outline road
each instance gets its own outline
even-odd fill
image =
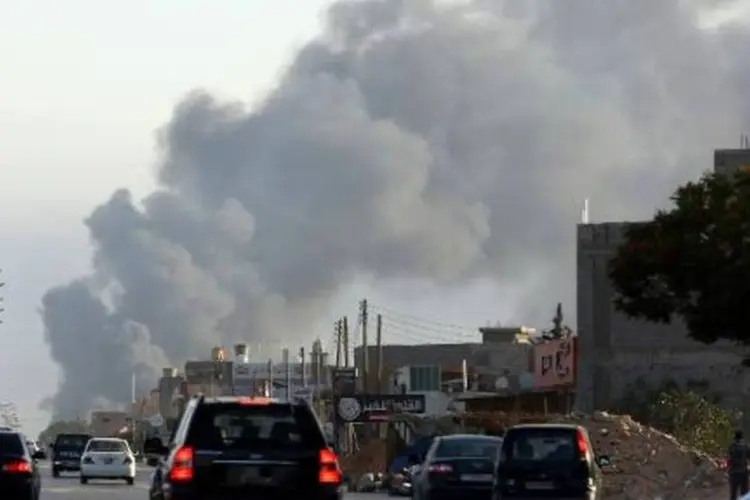
[[[77,474],[71,473],[57,479],[52,478],[48,462],[40,462],[43,488],[40,500],[124,500],[148,500],[147,483],[152,469],[142,465],[138,470],[135,485],[129,486],[123,482],[107,481],[91,482],[87,485],[80,485]],[[386,495],[376,494],[351,493],[346,495],[346,500],[383,500],[390,497]]]

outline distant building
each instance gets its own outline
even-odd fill
[[[632,320],[615,310],[613,303],[615,294],[608,277],[608,264],[622,240],[629,222],[607,222],[594,224],[578,224],[577,229],[577,313],[579,344],[579,372],[577,394],[577,402],[581,409],[610,408],[625,396],[648,390],[657,389],[668,380],[685,386],[700,387],[720,397],[728,405],[739,406],[742,396],[739,391],[740,384],[728,384],[727,380],[736,380],[740,371],[741,356],[734,344],[718,342],[709,346],[690,340],[684,324],[678,321],[668,325]],[[750,150],[715,150],[714,159],[716,172],[727,173],[750,166]]]
[[[91,428],[96,436],[116,436],[124,433],[129,430],[131,423],[131,417],[127,411],[113,411],[97,410],[91,412],[90,417]]]

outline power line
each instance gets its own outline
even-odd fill
[[[383,320],[384,332],[405,339],[422,343],[447,343],[451,344],[464,343],[472,343],[481,341],[477,334],[473,339],[466,336],[460,337],[444,332],[438,332],[427,329],[421,329],[391,321],[384,315]]]
[[[411,314],[398,311],[394,309],[376,305],[371,305],[370,308],[378,311],[385,315],[391,316],[404,323],[419,324],[426,326],[431,326],[433,330],[437,331],[437,329],[468,332],[476,333],[477,329],[476,327],[454,324],[428,319]]]

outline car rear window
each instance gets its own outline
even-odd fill
[[[276,403],[266,404],[215,403],[199,406],[190,427],[188,441],[198,447],[217,450],[252,447],[319,449],[325,446],[325,439],[316,420],[309,409],[296,405]]]
[[[25,453],[22,441],[18,434],[10,433],[0,432],[0,456],[23,456]]]
[[[507,460],[552,461],[564,461],[577,460],[579,456],[576,441],[576,429],[551,429],[518,429],[511,432],[506,438],[502,456]]]
[[[495,458],[502,444],[501,440],[488,439],[484,438],[468,438],[462,439],[454,438],[441,440],[435,452],[436,458],[453,458],[466,457],[471,458],[475,457],[488,458]]]
[[[92,452],[123,452],[128,450],[125,443],[121,441],[105,440],[97,440],[95,439],[90,441],[87,447],[87,451]]]
[[[55,442],[55,448],[68,449],[81,449],[85,447],[91,437],[87,435],[59,435]]]

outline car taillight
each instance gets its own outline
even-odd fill
[[[581,458],[588,458],[589,451],[587,441],[584,435],[582,430],[578,429],[576,433],[576,439],[578,451]]]
[[[319,473],[319,482],[322,484],[340,484],[342,481],[342,473],[339,466],[337,455],[331,449],[325,448],[319,451],[319,464],[320,468]]]
[[[94,462],[93,458],[89,457],[90,456],[85,456],[83,459],[83,463],[89,464],[93,464]]]
[[[10,473],[31,473],[32,470],[31,465],[29,462],[22,460],[11,462],[3,465],[3,472]]]
[[[131,464],[133,460],[129,457],[126,456],[124,459],[123,464],[127,465]]]
[[[453,468],[451,465],[442,463],[444,464],[436,464],[428,466],[428,472],[431,473],[444,474],[453,472]]]
[[[191,481],[193,478],[193,451],[192,447],[184,446],[176,450],[169,473],[169,479],[173,482],[182,482]]]

